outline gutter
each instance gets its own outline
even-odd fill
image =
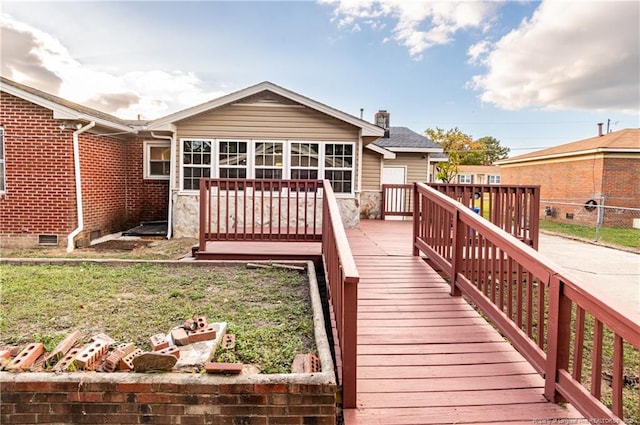
[[[158,135],[151,131],[150,133],[153,138],[158,139],[170,140],[170,150],[171,154],[170,169],[169,183],[168,192],[168,205],[167,226],[167,230],[166,239],[171,239],[172,235],[172,207],[173,203],[172,198],[172,187],[174,179],[175,173],[175,162],[176,162],[174,153],[176,148],[175,143],[175,136],[168,136]]]
[[[67,252],[70,253],[74,251],[74,238],[83,230],[84,226],[82,192],[81,184],[82,184],[80,163],[79,140],[79,135],[92,128],[96,125],[95,121],[93,121],[73,132],[73,144],[74,166],[75,175],[76,197],[76,205],[78,220],[77,228],[68,235],[67,248]]]

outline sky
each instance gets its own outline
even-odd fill
[[[492,136],[511,149],[511,156],[595,136],[600,122],[611,131],[640,127],[640,1],[462,1],[350,0],[286,1],[209,1],[187,2],[156,1],[40,2],[3,0],[0,4],[0,68],[1,76],[126,119],[155,119],[267,80],[352,115],[371,121],[378,110],[391,112],[391,126],[404,126],[422,134],[426,128],[457,128],[475,138]]]

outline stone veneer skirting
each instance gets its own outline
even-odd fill
[[[314,317],[315,339],[322,370],[317,373],[264,375],[258,374],[243,374],[236,377],[181,373],[177,372],[158,374],[77,372],[73,373],[26,372],[18,373],[0,372],[0,423],[5,424],[68,424],[101,423],[124,424],[244,424],[248,425],[301,424],[334,425],[336,421],[337,387],[332,357],[325,327],[322,305],[313,264],[309,262],[307,266]],[[25,264],[82,264],[93,260],[14,260],[4,259],[0,263]],[[105,260],[94,262],[117,265],[131,265],[134,261]],[[158,261],[167,265],[192,267],[193,263]],[[239,263],[199,261],[196,266],[207,264],[233,265]]]

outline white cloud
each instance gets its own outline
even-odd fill
[[[498,7],[496,2],[480,1],[464,1],[460,2],[446,1],[439,1],[435,2],[425,1],[387,0],[318,0],[323,4],[334,6],[334,20],[342,27],[350,25],[355,21],[359,20],[377,30],[385,26],[380,22],[384,18],[396,19],[397,23],[392,31],[392,36],[395,41],[407,48],[411,56],[418,57],[426,50],[431,47],[451,42],[456,32],[473,28],[479,28],[485,31],[490,22],[492,13]]]
[[[544,1],[529,20],[523,21],[520,26],[499,40],[481,61],[487,68],[486,73],[474,76],[467,86],[481,91],[480,100],[508,110],[515,110],[531,107],[551,110],[570,109],[593,110],[613,110],[636,114],[640,111],[640,54],[638,24],[640,20],[640,4],[636,2],[572,2]],[[468,54],[471,61],[478,62],[483,53],[481,46],[469,49]]]
[[[468,63],[473,64],[481,64],[485,62],[484,56],[491,50],[491,44],[487,39],[471,45],[467,51],[469,58]]]
[[[5,14],[0,14],[0,28],[2,35],[0,48],[2,52],[1,71],[3,76],[61,97],[123,118],[134,119],[139,115],[145,119],[156,118],[206,101],[222,95],[222,92],[205,92],[202,87],[202,83],[195,74],[177,70],[159,70],[128,72],[118,75],[102,70],[88,68],[74,58],[68,50],[55,38],[44,32],[16,20]]]

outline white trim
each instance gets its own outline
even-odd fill
[[[365,147],[370,150],[379,154],[383,155],[383,159],[396,159],[396,154],[385,148],[379,146],[372,143],[369,144],[365,146]]]
[[[384,129],[368,122],[306,97],[267,81],[255,85],[198,105],[169,115],[150,122],[147,128],[150,130],[157,130],[164,129],[166,125],[177,122],[213,109],[228,105],[233,104],[245,98],[264,91],[268,91],[325,114],[358,127],[362,129],[362,136],[369,136],[380,137],[384,135]]]
[[[151,175],[150,168],[150,148],[155,147],[162,147],[170,149],[171,143],[169,139],[165,141],[157,141],[159,140],[147,141],[148,140],[143,141],[143,168],[144,172],[143,177],[146,180],[169,180],[171,175]],[[171,158],[167,161],[171,162]]]
[[[503,165],[521,163],[538,161],[551,159],[571,157],[575,156],[575,157],[600,153],[640,153],[640,148],[596,148],[592,149],[554,154],[549,154],[529,157],[520,159],[517,156],[512,159],[508,158],[494,162],[497,165]]]

